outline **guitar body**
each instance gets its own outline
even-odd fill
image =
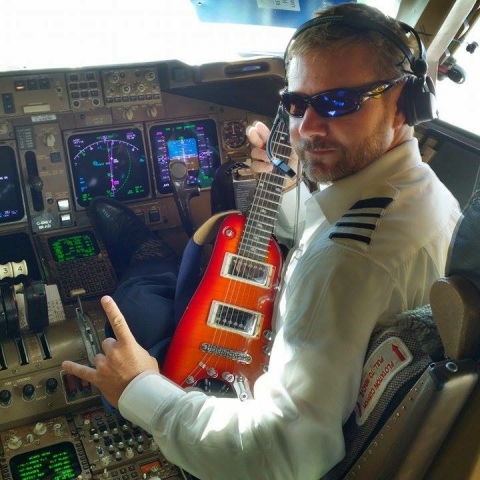
[[[278,287],[282,265],[282,256],[278,244],[270,237],[264,260],[253,260],[239,255],[239,246],[246,222],[245,215],[235,213],[226,217],[221,226],[207,269],[178,326],[171,344],[162,370],[163,374],[182,387],[195,386],[208,390],[211,384],[222,385],[221,391],[229,390],[242,399],[250,397],[252,384],[266,370],[268,363],[268,344],[270,339],[274,297]]]

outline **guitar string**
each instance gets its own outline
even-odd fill
[[[285,181],[284,174],[275,172],[269,173],[260,178],[260,185],[267,188],[261,189],[261,194],[255,196],[247,220],[239,251],[240,257],[252,258],[264,264],[268,264],[268,256],[272,239],[273,228],[279,208],[283,186]],[[279,147],[285,147],[284,143],[277,140],[285,137],[285,133],[278,128],[269,140],[271,151],[275,150],[272,146],[277,147],[276,157],[282,156]],[[255,272],[256,264],[246,261],[242,277],[251,278],[250,274]],[[243,351],[248,352],[252,342],[262,341],[258,337],[254,339],[244,336]],[[259,308],[257,303],[254,310],[262,315],[271,314],[272,304],[269,311]],[[268,319],[263,318],[258,320],[260,324],[258,335],[261,335],[264,330],[263,325]],[[245,301],[238,296],[234,304],[245,304]],[[272,282],[279,272],[273,272],[270,279]],[[267,285],[267,290],[271,291],[276,286]],[[241,294],[244,290],[240,285],[239,291]],[[242,324],[241,318],[236,324]],[[253,272],[245,272],[246,268]],[[275,299],[273,294],[271,302]],[[239,313],[233,314],[238,317]],[[260,226],[255,227],[256,223]],[[258,297],[257,293],[253,293]]]
[[[258,260],[272,267],[268,257],[272,248],[277,248],[272,237],[275,223],[277,219],[285,182],[285,173],[276,167],[273,172],[269,174],[265,180],[267,183],[267,188],[263,190],[263,195],[257,197],[258,203],[256,211],[253,211],[253,215],[249,215],[249,220],[260,223],[260,233],[257,229],[251,228],[246,230],[252,238],[248,238],[248,233],[245,239],[247,243],[260,243],[263,250],[259,256]],[[290,149],[290,145],[286,145],[285,138],[288,138],[285,124],[280,120],[274,134],[269,138],[270,156],[283,160],[288,162]],[[271,272],[270,277],[270,283],[267,288],[270,299],[269,310],[262,313],[270,315],[270,325],[262,325],[269,319],[263,318],[259,335],[261,336],[267,327],[272,330],[272,317],[277,286],[273,282],[279,279],[280,272]],[[248,352],[252,339],[244,338],[244,350]],[[268,219],[266,231],[264,231],[263,221],[267,215]],[[260,337],[255,345],[265,346]],[[266,354],[264,351],[260,351],[259,355]],[[256,218],[257,215],[261,219]],[[257,310],[260,310],[257,305]]]
[[[274,172],[260,175],[259,182],[265,186],[274,185],[275,192],[265,189],[262,195],[255,193],[254,199],[243,228],[244,232],[240,241],[238,255],[242,249],[244,256],[253,255],[255,260],[266,263],[275,221],[278,213],[285,177],[284,172],[276,173],[280,169],[276,168]],[[285,130],[277,127],[268,140],[272,152],[277,149],[274,156],[288,162],[290,147],[286,145],[284,139],[288,136],[285,125],[282,121],[277,124]],[[248,290],[243,282],[230,279],[223,299],[231,299],[233,294],[236,299],[233,303],[237,305],[245,300],[242,296]],[[210,359],[214,359],[214,367],[218,373],[219,365],[224,360],[217,355],[206,352],[202,359],[192,371],[191,375],[195,378],[197,374],[205,369],[201,365],[209,366]],[[240,335],[223,328],[216,328],[213,337],[213,345],[218,345],[222,347],[229,345],[229,338]],[[264,231],[265,226],[263,210],[271,211],[272,202],[277,206],[267,225],[268,232]],[[228,313],[229,307],[222,304],[217,314],[221,318]],[[253,339],[244,336],[244,352],[248,352],[248,348]],[[244,271],[239,273],[240,276],[249,274],[244,269],[251,268],[246,261],[243,267]],[[261,230],[255,227],[253,237],[248,227],[258,223]],[[231,320],[242,326],[238,311],[233,314],[238,318]],[[264,253],[258,253],[256,243],[260,243]],[[272,276],[278,276],[280,272],[274,272]],[[232,374],[238,373],[234,367]],[[275,292],[271,301],[274,302]],[[235,365],[239,362],[231,361]],[[277,288],[269,286],[268,289]],[[284,153],[280,152],[283,147]]]
[[[265,236],[263,220],[259,222],[257,210],[265,208],[267,201],[270,208],[272,200],[277,205],[276,210],[278,214],[278,206],[281,199],[281,192],[272,195],[267,189],[262,195],[256,195],[255,200],[258,200],[259,205],[254,204],[248,216],[244,229],[244,235],[241,240],[240,246],[240,250],[247,250],[241,253],[248,258],[248,253],[252,253],[256,260],[266,260],[275,218],[268,222],[268,231],[266,237],[262,241],[267,244],[263,246],[264,253],[259,256],[256,246],[254,252],[248,252],[249,246],[253,245],[248,233],[253,229],[248,228],[247,223],[260,223],[261,228],[261,235]],[[229,338],[235,335],[240,335],[223,329],[216,329],[214,336],[214,345],[226,346],[230,344]],[[276,186],[281,185],[283,190],[284,175],[268,173],[259,179],[263,184],[268,186],[272,184]],[[242,303],[239,295],[246,290],[242,281],[239,287],[237,281],[230,280],[227,290],[226,298],[232,299],[231,287],[238,287],[235,300],[232,304],[236,305]],[[276,130],[274,136],[270,138],[271,144],[285,148],[285,144],[275,139],[285,137],[285,132]],[[215,368],[218,372],[218,366],[221,360],[218,356],[210,355],[204,355],[204,364],[208,365],[207,357],[213,357],[215,360]],[[221,306],[218,316],[222,317],[228,315],[228,307]],[[248,351],[248,347],[253,340],[244,337],[244,347],[243,351]],[[230,312],[237,317],[230,320],[237,324],[243,323],[238,318],[238,313]],[[279,150],[274,156],[278,157],[282,155]],[[244,268],[248,268],[247,263]],[[280,179],[276,178],[277,175]]]
[[[247,222],[254,223],[259,222],[258,215],[255,209],[264,209],[266,204],[268,203],[268,207],[271,211],[271,201],[275,202],[277,214],[278,212],[278,207],[281,196],[281,192],[277,192],[277,194],[271,194],[267,188],[263,196],[261,195],[256,196],[260,205],[253,205],[254,211],[248,215]],[[266,238],[260,239],[260,243],[263,243],[263,251],[261,255],[257,252],[257,247],[255,247],[254,256],[258,260],[267,260],[268,245],[269,245],[274,222],[270,221],[268,226],[269,232],[267,232]],[[230,341],[225,341],[235,334],[222,329],[217,329],[220,331],[215,331],[214,337],[214,344],[222,346],[229,345]],[[284,175],[279,176],[281,181],[276,180],[274,174],[267,174],[259,180],[268,187],[270,184],[277,185],[284,183]],[[241,241],[240,250],[244,249],[248,250],[253,244],[247,233],[253,230],[246,227],[249,225],[245,225],[244,232],[246,232]],[[245,304],[244,299],[240,299],[239,295],[246,290],[245,285],[241,284],[237,290],[236,298],[233,302],[234,305]],[[285,145],[275,140],[275,137],[282,137],[286,134],[282,132],[276,131],[275,136],[272,141],[275,146],[283,146]],[[227,316],[229,307],[220,306],[220,311],[218,315],[222,318]],[[234,326],[243,324],[238,318],[239,313],[231,312],[236,318],[230,319]],[[236,281],[230,281],[229,289],[228,287],[226,298],[232,298],[232,294],[230,291],[230,286],[237,287],[239,283]],[[252,340],[244,337],[244,347],[243,351],[248,351],[248,347]],[[261,223],[261,236],[265,236],[263,220]],[[216,370],[218,371],[218,365],[221,361],[217,356],[215,363]],[[257,242],[258,231],[253,237],[255,242]],[[243,275],[248,277],[248,272],[243,271]],[[217,336],[224,337],[223,339],[215,339]],[[281,156],[280,152],[277,152],[276,157]],[[239,252],[244,254],[247,258],[250,255],[245,255],[246,252]],[[249,267],[246,262],[244,269]],[[275,178],[275,182],[271,180]],[[241,272],[239,276],[243,276]],[[207,360],[204,364],[208,364]]]

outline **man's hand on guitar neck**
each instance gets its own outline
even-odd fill
[[[259,121],[256,121],[246,129],[247,138],[252,146],[251,155],[251,169],[256,174],[272,171],[274,167],[267,156],[266,147],[270,133],[270,129],[263,123]],[[298,184],[298,179],[296,175],[292,180],[288,176],[286,182],[284,189],[285,192],[290,190]],[[297,171],[298,160],[296,155],[293,152],[289,161],[289,165],[293,170]]]
[[[100,353],[95,356],[95,369],[69,361],[63,361],[62,366],[65,371],[93,384],[100,390],[108,402],[117,408],[119,398],[129,383],[138,375],[147,370],[159,372],[157,360],[138,344],[130,330],[123,315],[111,297],[106,296],[101,299],[101,303],[112,327],[116,338],[106,338],[102,344],[104,354]]]

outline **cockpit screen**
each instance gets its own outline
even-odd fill
[[[10,462],[10,466],[14,480],[52,479],[65,480],[73,480],[79,478],[82,471],[74,446],[71,442],[63,442],[49,447],[41,448],[32,452],[24,452],[12,458]]]
[[[83,258],[91,257],[99,254],[100,249],[96,240],[92,232],[88,231],[58,236],[52,237],[48,239],[48,242],[53,259],[58,263],[62,263]]]
[[[150,139],[155,168],[157,188],[159,193],[163,194],[172,193],[169,171],[169,161],[174,160],[181,160],[187,164],[188,172],[187,185],[195,185],[204,188],[211,186],[216,170],[220,164],[220,158],[218,146],[218,139],[215,122],[210,119],[160,125],[153,126],[150,130]]]
[[[21,191],[19,176],[16,164],[14,150],[10,147],[5,145],[0,147],[0,224],[18,221],[22,219],[25,213]]]
[[[75,192],[77,201],[80,206],[87,207],[92,199],[97,196],[109,196],[121,201],[135,200],[147,197],[150,193],[148,169],[142,133],[138,128],[112,130],[78,133],[73,132],[68,139],[68,148]]]

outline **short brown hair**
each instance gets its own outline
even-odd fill
[[[398,77],[406,73],[411,73],[410,63],[400,48],[383,34],[373,29],[344,24],[340,20],[322,23],[311,27],[300,33],[289,46],[286,53],[287,64],[294,56],[310,52],[318,48],[329,47],[333,45],[345,45],[362,43],[371,45],[373,54],[372,65],[378,75],[384,78]],[[333,15],[338,15],[359,18],[364,18],[379,24],[387,28],[409,47],[413,55],[418,56],[418,46],[415,38],[409,38],[401,25],[394,19],[384,14],[376,8],[363,4],[347,3],[324,9],[320,9],[314,12],[313,17],[321,17]]]

